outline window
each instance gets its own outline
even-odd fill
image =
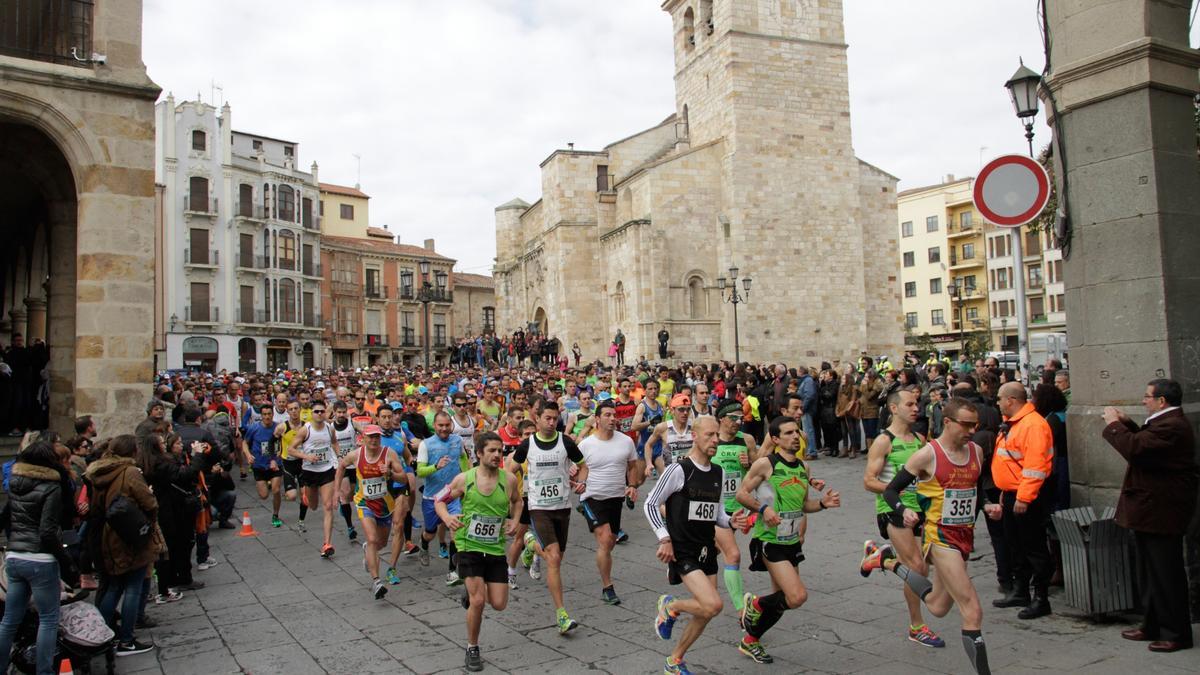
[[[1000,236],[989,238],[989,257],[994,258],[1007,257],[1009,254],[1009,234]]]
[[[366,297],[377,298],[382,296],[381,273],[379,269],[371,269],[369,268],[365,270],[365,275]]]
[[[238,266],[245,268],[254,268],[254,243],[252,234],[239,233],[239,259]]]
[[[1003,290],[1009,288],[1009,270],[1006,268],[991,270],[991,286],[993,290]]]
[[[1027,256],[1038,255],[1042,252],[1041,240],[1039,232],[1035,230],[1025,231],[1024,248],[1023,255]]]
[[[263,142],[260,140],[252,140],[252,147],[255,152],[261,152],[263,149]]]
[[[701,10],[700,17],[701,23],[706,35],[712,35],[714,32],[714,27],[712,7],[712,0],[701,0]]]
[[[251,184],[239,184],[239,198],[238,215],[245,217],[253,217],[253,188]]]
[[[684,14],[684,18],[683,35],[686,49],[690,50],[694,48],[696,43],[694,31],[694,13],[692,8],[688,7]]]
[[[1030,322],[1046,321],[1045,306],[1045,302],[1043,297],[1039,295],[1029,297],[1029,306]]]
[[[917,292],[916,289],[916,282],[904,282],[904,296],[907,298],[916,297]]]
[[[972,212],[966,211],[959,214],[959,218],[960,230],[968,230],[972,228]]]
[[[973,259],[975,254],[974,251],[974,244],[963,244],[962,249],[962,259],[965,260]]]
[[[707,314],[707,298],[704,289],[703,281],[698,277],[692,277],[688,282],[687,292],[688,296],[688,300],[689,318],[696,319],[704,318]]]
[[[195,264],[209,264],[209,234],[207,229],[191,228],[189,235],[189,242],[190,248],[188,252],[188,262]]]
[[[204,152],[207,146],[206,141],[206,133],[202,130],[192,130],[192,150]]]
[[[305,291],[302,295],[302,300],[303,322],[305,326],[314,327],[317,325],[315,313],[315,296],[313,292],[309,291]]]
[[[302,199],[301,217],[303,228],[312,229],[313,227],[312,199],[306,197]]]
[[[446,336],[446,316],[442,314],[433,315],[433,341],[434,346],[444,347],[447,343]]]
[[[1063,265],[1063,260],[1054,260],[1049,263],[1048,268],[1048,283],[1059,283],[1063,281],[1062,271]]]
[[[903,252],[903,267],[913,267],[915,264],[915,259],[914,252]]]
[[[905,316],[906,327],[911,328],[916,328],[918,324],[918,312],[908,312]]]
[[[401,270],[400,277],[400,293],[402,298],[412,298],[414,295],[414,275],[413,270],[409,269]]]
[[[940,278],[935,278],[929,280],[930,293],[935,295],[942,293],[943,280]]]
[[[403,312],[401,316],[402,324],[402,346],[413,346],[417,344],[415,338],[415,312]]]
[[[943,313],[943,309],[935,309],[931,311],[931,324],[935,326],[943,326],[945,325]]]
[[[928,248],[928,263],[939,263],[941,259],[940,256],[940,247],[937,246]]]
[[[913,224],[910,220],[905,222],[901,223],[901,236],[905,238],[913,236]]]
[[[351,204],[340,204],[340,218],[344,220],[354,220],[354,206]]]
[[[272,213],[270,206],[271,206],[271,188],[270,184],[264,184],[263,189],[263,211],[264,209],[263,217],[270,218]]]
[[[254,318],[254,286],[243,285],[239,287],[239,297],[240,301],[238,322],[242,323],[255,323]]]
[[[486,332],[493,332],[495,329],[495,308],[491,307],[483,307],[483,330]]]
[[[319,199],[318,204],[318,214],[322,216],[324,216],[324,201]]]
[[[938,218],[935,214],[934,216],[928,216],[926,219],[926,232],[938,232]]]
[[[969,320],[973,320],[978,319],[978,307],[968,307],[966,310],[966,318]]]
[[[209,182],[206,177],[194,176],[189,178],[188,210],[205,213],[209,212],[208,201]]]
[[[283,153],[286,158],[294,158],[294,147],[286,145],[283,148]]]
[[[608,172],[608,165],[597,165],[596,170],[597,191],[601,192],[612,191],[611,175]]]
[[[301,252],[301,270],[304,275],[309,276],[320,276],[319,270],[314,263],[313,256],[314,256],[312,244],[303,244]]]
[[[1065,296],[1062,294],[1051,295],[1051,303],[1052,311],[1061,312],[1065,312]]]
[[[967,275],[969,276],[962,277],[965,290],[968,294],[976,292],[977,286],[976,275]]]
[[[1028,266],[1027,271],[1028,287],[1032,289],[1042,288],[1043,284],[1043,272],[1040,265]]]
[[[277,189],[277,196],[278,204],[277,219],[290,222],[296,222],[295,209],[296,205],[295,192],[290,186],[284,185],[280,185]]]
[[[296,307],[296,292],[295,283],[290,279],[281,279],[278,284],[278,289],[277,300],[278,306],[277,321],[285,323],[296,323],[297,316]]]
[[[276,249],[277,261],[277,266],[279,269],[296,270],[296,238],[293,233],[286,231],[281,231],[277,236],[277,245]]]
[[[193,321],[201,321],[206,322],[212,320],[210,317],[210,288],[208,283],[199,282],[201,283],[191,283],[190,288],[190,306],[188,309],[188,320]]]

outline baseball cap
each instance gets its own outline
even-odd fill
[[[691,399],[685,394],[675,394],[670,401],[670,406],[673,408],[678,407],[691,406]]]
[[[363,435],[382,435],[383,431],[381,427],[375,424],[371,424],[365,426],[363,430]]]
[[[741,417],[742,413],[742,408],[740,403],[732,402],[721,406],[717,415],[719,417],[729,417],[736,416]]]

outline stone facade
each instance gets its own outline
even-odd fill
[[[93,414],[101,436],[130,431],[143,414],[153,374],[155,236],[154,103],[160,89],[148,78],[141,56],[141,0],[113,0],[72,7],[73,15],[5,31],[0,44],[0,172],[9,178],[0,197],[0,208],[12,221],[3,257],[3,305],[8,331],[44,337],[49,347],[50,426],[69,435],[74,415]]]
[[[626,333],[628,358],[653,354],[657,331],[666,326],[676,358],[710,360],[735,356],[733,314],[723,301],[717,282],[732,265],[754,280],[749,302],[738,307],[742,359],[800,362],[854,358],[861,352],[897,354],[902,342],[895,222],[895,178],[856,158],[851,145],[847,70],[840,1],[820,0],[802,3],[743,0],[666,1],[663,6],[674,21],[676,111],[660,124],[598,151],[556,150],[542,164],[542,198],[531,206],[517,199],[496,208],[498,328],[503,333],[533,322],[568,345],[578,340],[587,359],[601,357],[617,327]]]

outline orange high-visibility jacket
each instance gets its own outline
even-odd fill
[[[1006,420],[1009,432],[998,435],[991,467],[993,480],[997,488],[1003,491],[1016,491],[1018,501],[1029,503],[1036,499],[1044,482],[1050,474],[1054,455],[1053,438],[1049,425],[1041,415],[1036,412],[1032,403],[1028,402],[1014,415]]]

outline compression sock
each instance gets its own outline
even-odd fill
[[[449,571],[452,572],[456,571],[457,553],[455,542],[451,540],[448,545],[448,555]]]
[[[430,540],[422,536],[421,539],[421,548],[426,551],[428,551]]]
[[[412,541],[412,537],[413,519],[410,513],[409,515],[406,515],[404,523],[403,528],[404,537],[405,541]]]
[[[299,520],[303,522],[305,519],[308,511],[308,507],[306,503],[301,503],[299,510]]]
[[[725,565],[723,573],[724,580],[727,591],[736,610],[740,612],[742,608],[744,591],[743,588],[743,579],[738,565]]]
[[[788,607],[785,595],[781,590],[766,596],[762,596],[757,599],[757,605],[762,613],[760,618],[753,625],[753,631],[746,632],[754,638],[760,638],[781,619]]]
[[[965,651],[968,657],[975,669],[977,675],[990,675],[990,671],[987,658],[986,647],[980,630],[967,630],[965,628],[962,632],[962,639]]]
[[[351,517],[351,506],[348,504],[340,504],[340,510],[341,514],[348,528],[353,529],[353,525]]]
[[[916,573],[903,564],[897,563],[892,570],[896,575],[903,579],[910,589],[923,601],[928,594],[932,591],[932,584],[926,577]]]

